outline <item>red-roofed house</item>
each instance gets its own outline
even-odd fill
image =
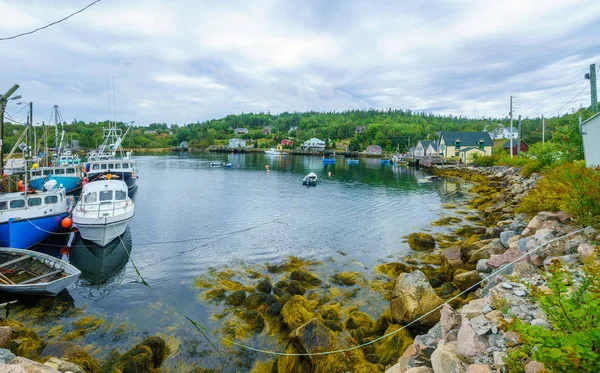
[[[293,146],[293,141],[286,139],[284,139],[279,143],[283,146]]]

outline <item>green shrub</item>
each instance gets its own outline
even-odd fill
[[[546,369],[553,372],[600,372],[600,267],[597,260],[583,267],[583,278],[575,283],[571,272],[562,268],[560,262],[556,261],[551,266],[547,279],[549,291],[545,292],[537,288],[532,288],[532,293],[547,316],[553,330],[548,330],[540,326],[533,326],[517,319],[508,327],[519,334],[519,339],[524,344],[510,350],[505,361],[510,373],[523,372],[523,366],[529,357],[544,364]]]
[[[544,174],[535,187],[523,199],[517,211],[531,214],[535,214],[541,211],[552,211],[563,210],[570,214],[579,224],[596,226],[600,225],[600,169],[585,168],[579,161],[577,164],[567,163]]]
[[[472,159],[472,163],[474,166],[485,167],[490,167],[496,165],[498,160],[498,156],[494,155],[488,156],[481,156],[477,154],[474,154]]]

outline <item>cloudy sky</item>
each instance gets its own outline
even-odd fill
[[[35,34],[0,42],[0,92],[17,82],[24,100],[34,102],[35,121],[48,121],[54,103],[59,105],[65,120],[97,121],[108,118],[107,79],[115,82],[116,119],[146,125],[152,122],[189,123],[244,112],[320,111],[390,107],[473,117],[507,116],[510,95],[515,95],[515,115],[536,116],[567,112],[590,102],[588,83],[583,77],[592,62],[600,65],[600,1],[555,0],[451,1],[435,1],[238,0],[103,0],[77,16]],[[0,0],[0,38],[31,30],[61,18],[87,5],[92,0]],[[6,111],[20,120],[24,111],[12,101]],[[559,109],[578,92],[582,93],[570,103]]]

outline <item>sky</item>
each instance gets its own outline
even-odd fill
[[[0,94],[17,82],[24,102],[33,102],[34,122],[49,121],[53,105],[59,105],[64,120],[99,121],[109,119],[144,125],[152,123],[184,124],[246,112],[339,111],[355,109],[403,109],[478,118],[508,116],[511,94],[515,116],[533,117],[562,114],[590,103],[589,80],[583,79],[593,62],[600,69],[600,1],[574,0],[432,1],[238,0],[103,0],[61,24],[12,40],[0,41]],[[46,25],[88,5],[93,0],[0,0],[0,39]],[[6,110],[16,120],[21,120],[26,112],[12,100]]]

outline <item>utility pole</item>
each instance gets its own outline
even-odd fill
[[[542,116],[542,143],[544,143],[545,139],[545,119],[543,115]]]
[[[514,157],[513,156],[513,120],[512,101],[512,96],[510,96],[510,113],[509,111],[510,121],[510,158]]]
[[[597,113],[598,111],[598,107],[596,80],[596,69],[595,64],[591,64],[590,67],[590,77],[591,99],[591,109],[592,113]]]
[[[520,145],[522,140],[521,137],[522,137],[521,130],[521,115],[519,115],[518,122],[518,137],[517,148],[517,155],[519,159],[520,157]],[[512,153],[512,150],[511,151]]]
[[[10,97],[20,86],[15,83],[4,95],[0,97],[0,170],[1,168],[0,177],[4,176],[4,153],[3,149],[4,131],[4,114],[7,102]],[[17,98],[19,97],[14,97]]]
[[[34,143],[33,132],[33,103],[29,101],[29,156],[31,159],[32,155],[32,147]]]

